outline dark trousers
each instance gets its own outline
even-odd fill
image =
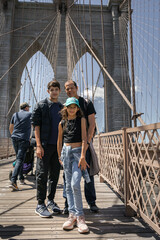
[[[90,178],[91,182],[87,183],[85,180],[84,185],[84,191],[86,200],[88,204],[95,203],[96,199],[96,195],[94,181],[94,176],[90,176],[90,170],[91,169],[87,168]],[[89,149],[87,149],[86,156],[86,161],[88,164],[89,166],[90,164],[91,154]]]
[[[48,200],[53,200],[55,196],[57,184],[58,182],[60,170],[60,164],[58,159],[57,146],[58,145],[53,145],[47,144],[49,145],[44,146],[44,156],[42,159],[38,158],[37,157],[36,176],[37,192],[37,196],[38,204],[43,204],[46,198],[47,190],[47,181],[48,183]]]
[[[16,165],[15,165],[11,179],[12,182],[15,183],[16,183],[18,175],[20,180],[24,179],[23,174],[23,164],[26,154],[26,152],[29,146],[29,141],[27,141],[22,139],[16,138],[12,138],[12,141],[13,145],[16,155]]]
[[[95,203],[96,199],[96,195],[94,181],[94,176],[90,176],[89,168],[87,168],[90,178],[91,182],[87,183],[85,180],[84,185],[84,191],[86,200],[89,205],[93,203]],[[90,165],[90,161],[91,155],[89,148],[86,153],[86,160],[89,165]],[[64,184],[63,193],[63,197],[67,199],[66,194],[66,188],[65,177],[63,173]],[[67,202],[65,202],[66,207],[67,206]]]

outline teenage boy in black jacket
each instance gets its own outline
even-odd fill
[[[37,149],[36,151],[37,155],[36,178],[37,194],[38,205],[35,211],[39,216],[44,217],[51,217],[52,213],[56,212],[60,213],[61,211],[57,204],[54,201],[55,194],[60,172],[60,164],[58,158],[57,149],[58,127],[61,117],[60,113],[59,113],[63,106],[59,101],[58,103],[58,99],[60,92],[60,83],[54,80],[48,83],[48,89],[49,97],[39,102],[34,109],[32,115],[32,123],[35,129],[35,134]],[[48,200],[46,207],[45,202],[47,191],[47,181],[48,183]]]

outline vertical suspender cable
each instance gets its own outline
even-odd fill
[[[133,51],[133,42],[132,27],[131,7],[131,0],[128,0],[128,9],[129,21],[129,25],[130,41],[130,47],[131,63],[131,72],[132,86],[132,90],[133,106],[133,115],[134,127],[138,126],[137,125],[136,114],[136,110],[135,95],[135,89],[134,74],[134,66]]]
[[[103,10],[103,0],[101,0],[101,19],[102,35],[102,39],[103,55],[103,64],[106,69],[106,59],[105,48],[105,44],[104,29],[104,25]],[[105,105],[104,103],[106,111],[105,112],[105,131],[108,132],[108,113],[107,115],[108,111],[107,96],[107,79],[105,74],[103,74],[104,81],[105,97]]]
[[[86,72],[85,70],[86,74],[86,78],[87,86],[86,92],[87,90],[87,98],[89,98],[88,87],[88,75],[87,60],[87,51],[85,51],[85,68]],[[85,7],[84,0],[83,1],[83,17],[84,25],[83,23],[84,31],[84,36],[86,39],[86,20],[85,11]],[[83,86],[83,96],[84,94],[84,84]],[[86,44],[85,47],[86,49]]]
[[[69,29],[68,27],[69,31],[70,35],[71,35],[71,39],[72,43],[71,42],[72,45],[75,49],[75,53],[77,57],[78,60],[80,58],[78,54],[78,52],[75,41],[72,30],[70,24],[69,25]],[[79,62],[79,68],[81,72],[81,79],[82,77],[81,81],[82,81],[85,88],[86,90],[87,88],[86,81],[84,77],[83,66],[83,56]],[[81,64],[82,61],[82,66]]]
[[[127,0],[121,9],[120,9],[122,12],[121,16],[118,18],[120,19],[119,23],[119,27],[120,45],[120,54],[121,66],[122,84],[122,88],[127,91],[129,88],[130,90],[130,85],[129,83],[130,81],[128,73],[128,2]],[[126,116],[125,111],[125,107],[123,103],[122,114],[123,112],[123,118],[125,122],[126,118],[130,121],[131,120],[127,118],[130,116]]]
[[[92,22],[91,7],[91,0],[89,0],[89,9],[90,23],[90,36],[91,48],[93,49],[92,34]],[[94,104],[94,97],[93,93],[94,87],[94,80],[93,65],[93,55],[91,55],[91,59],[92,73],[92,101]]]
[[[70,16],[71,15],[68,15],[70,20],[77,31],[89,49],[99,64],[102,69],[105,73],[116,88],[125,101],[132,111],[133,111],[133,107],[129,100],[127,98],[119,87],[109,73],[103,65],[97,56],[94,52],[90,47],[88,43],[85,39],[84,37],[75,24]],[[142,125],[145,125],[145,123],[139,115],[138,118]]]
[[[26,64],[26,69],[30,83],[33,93],[34,97],[36,101],[37,104],[37,100],[36,96],[33,85],[31,79],[28,69],[27,65]]]

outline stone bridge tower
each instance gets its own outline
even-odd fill
[[[26,64],[35,53],[40,50],[46,36],[46,32],[31,45],[41,31],[43,30],[47,23],[46,19],[43,20],[38,24],[33,25],[30,32],[27,28],[24,28],[20,31],[12,31],[13,30],[37,20],[43,16],[56,15],[57,11],[60,11],[61,19],[60,33],[57,45],[57,63],[52,65],[56,78],[61,83],[62,91],[60,101],[64,102],[66,98],[66,95],[63,88],[64,82],[70,77],[67,71],[66,37],[65,21],[69,5],[73,3],[73,0],[56,0],[51,3],[47,3],[21,2],[17,0],[2,0],[0,4],[0,34],[2,34],[10,31],[12,32],[1,37],[0,38],[0,127],[1,125],[0,134],[1,138],[8,136],[8,126],[11,114],[16,111],[18,111],[19,99],[15,103],[8,117],[8,120],[3,125],[5,117],[13,102],[21,85],[21,76]],[[104,24],[105,54],[106,58],[105,60],[107,70],[119,86],[121,88],[121,69],[119,31],[119,18],[122,13],[119,10],[119,6],[122,0],[110,0],[108,6],[104,6],[103,10]],[[125,104],[122,98],[108,78],[105,76],[105,102],[106,122],[108,131],[120,129],[121,127],[130,125],[130,111],[126,104],[126,118],[125,123],[121,111],[122,104]],[[101,25],[101,10],[100,6],[95,6],[91,5],[92,11],[93,27],[92,31],[93,45],[93,49],[103,64],[102,34]],[[74,4],[70,13],[76,24],[80,16],[82,19],[85,13],[85,25],[86,39],[90,44],[89,25],[89,6],[85,5],[82,15],[80,11],[77,17],[77,11],[78,5]],[[78,40],[78,53],[80,57],[87,51],[89,52],[76,30],[74,28],[74,34]],[[130,84],[128,74],[126,74],[126,83],[128,87],[127,91],[123,93],[130,99]],[[83,24],[82,23],[81,32],[84,33]],[[42,52],[45,54],[45,45]],[[20,57],[20,60],[16,60]],[[128,73],[128,68],[126,72]]]

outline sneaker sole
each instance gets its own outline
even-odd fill
[[[38,212],[35,210],[35,213],[41,217],[44,218],[49,218],[53,215],[46,216],[42,215]]]
[[[60,210],[56,210],[58,209],[54,210],[50,209],[51,208],[47,207],[51,214],[52,213],[60,214],[64,211]]]
[[[89,231],[89,229],[84,230],[80,230],[78,227],[78,232],[82,234],[84,233],[88,233]]]
[[[68,227],[63,227],[63,230],[73,230],[76,225],[76,221],[72,226]]]
[[[58,213],[59,214],[63,212],[63,210],[57,210],[59,211],[55,210],[54,209],[53,213]]]
[[[91,210],[90,208],[90,212],[93,213],[98,213],[100,211],[98,210]]]
[[[93,213],[98,213],[99,211],[99,209],[95,210],[91,210],[89,205],[88,207],[89,211]]]
[[[18,191],[20,190],[16,188],[12,185],[9,185],[9,189],[10,188],[16,191]]]

